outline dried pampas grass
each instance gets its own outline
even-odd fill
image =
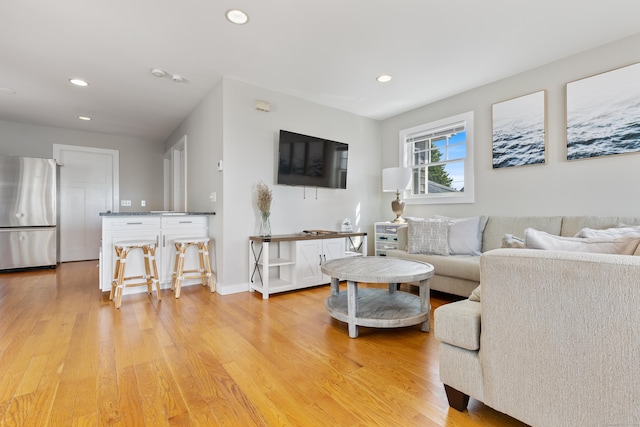
[[[260,181],[257,186],[257,191],[258,195],[257,200],[257,204],[258,208],[262,214],[270,214],[270,208],[272,200],[272,192],[269,188],[264,182]]]

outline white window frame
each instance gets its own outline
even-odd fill
[[[435,121],[399,131],[399,158],[401,167],[412,167],[412,155],[406,142],[409,137],[417,133],[424,133],[453,125],[457,123],[464,122],[466,130],[466,156],[464,160],[464,192],[459,192],[413,195],[410,190],[404,192],[404,201],[408,204],[449,204],[474,203],[475,199],[474,194],[474,113],[472,111]]]

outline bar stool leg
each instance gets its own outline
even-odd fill
[[[150,256],[151,266],[153,270],[153,275],[152,282],[155,282],[157,300],[161,301],[160,287],[158,271],[156,261],[155,252],[156,248],[155,245],[153,245],[149,247],[149,252]]]
[[[131,249],[127,248],[118,247],[117,250],[119,249],[119,263],[117,273],[117,278],[115,284],[115,296],[114,294],[115,302],[115,308],[120,308],[121,304],[124,286],[124,278],[126,266],[127,257]]]
[[[209,252],[207,243],[202,242],[198,244],[200,253],[200,266],[203,273],[203,280],[202,284],[209,287],[211,292],[215,292],[215,284],[212,277],[212,273],[211,269]]]
[[[175,278],[175,298],[179,298],[181,289],[182,282],[184,278],[184,269],[185,253],[188,246],[180,243],[176,243],[177,257],[177,265],[174,272]]]

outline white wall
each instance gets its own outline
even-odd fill
[[[222,159],[223,147],[223,139],[222,82],[218,82],[212,89],[165,141],[165,152],[184,136],[187,135],[187,210],[194,212],[213,212],[217,214],[210,217],[209,226],[209,233],[213,240],[211,254],[218,285],[224,276],[224,261],[225,255],[221,245],[225,238],[224,213],[223,173],[217,171],[216,164],[218,160]],[[209,196],[212,192],[216,192],[216,202],[211,203]]]
[[[216,161],[223,159],[224,172],[210,172],[214,177],[209,188],[217,188],[222,181],[222,190],[217,190],[218,201],[215,205],[213,236],[216,240],[216,259],[219,289],[223,293],[248,289],[248,237],[258,233],[258,212],[255,201],[257,183],[263,180],[273,191],[271,222],[273,234],[297,233],[305,229],[323,229],[338,230],[343,219],[351,218],[355,230],[372,233],[372,224],[380,218],[379,150],[381,145],[379,122],[309,102],[274,91],[225,78],[212,91],[165,143],[168,147],[176,137],[186,134],[188,143],[188,167],[192,168],[197,157],[208,162],[210,171],[215,171]],[[307,188],[305,199],[303,188],[275,185],[278,131],[282,129],[349,143],[347,190],[317,189]],[[211,190],[192,191],[192,181],[189,177],[188,207],[192,211]],[[263,100],[271,103],[271,113],[254,110],[254,100]],[[202,148],[211,144],[216,147],[209,152]],[[198,198],[196,204],[191,203],[193,197]],[[222,144],[218,139],[222,133]]]
[[[132,207],[120,207],[121,212],[136,211],[159,210],[163,208],[163,163],[162,159],[163,147],[160,142],[149,141],[131,137],[125,137],[44,126],[40,126],[6,121],[0,121],[0,155],[9,155],[48,158],[53,158],[53,144],[62,144],[119,150],[120,187],[119,192],[121,199],[132,200]],[[140,200],[146,200],[146,207],[140,208]]]
[[[635,63],[640,61],[640,38],[639,34],[473,90],[414,110],[386,120],[382,124],[382,167],[398,166],[398,134],[400,130],[468,111],[475,111],[475,200],[474,204],[448,205],[409,205],[405,211],[405,216],[426,216],[437,214],[460,216],[479,214],[504,215],[617,215],[636,216],[640,210],[640,189],[634,178],[640,166],[640,154],[619,155],[567,162],[566,157],[566,140],[565,87],[566,83]],[[548,159],[546,165],[493,169],[491,147],[492,135],[491,108],[492,104],[540,90],[547,90],[548,144],[547,149]],[[381,204],[384,209],[390,209],[391,195],[385,195]]]

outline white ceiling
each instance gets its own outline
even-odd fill
[[[0,120],[5,120],[92,131],[163,141],[221,77],[225,76],[379,120],[638,32],[639,0],[323,0],[60,0],[1,0],[0,5],[0,88],[13,89],[14,95],[0,89]],[[245,26],[231,25],[224,17],[226,9],[242,8],[251,18]],[[149,74],[154,67],[185,76],[189,81],[180,84]],[[70,77],[85,78],[91,85],[85,89],[68,84]],[[385,85],[375,82],[377,74],[390,73],[394,79]],[[78,121],[79,114],[94,118],[89,122]]]

